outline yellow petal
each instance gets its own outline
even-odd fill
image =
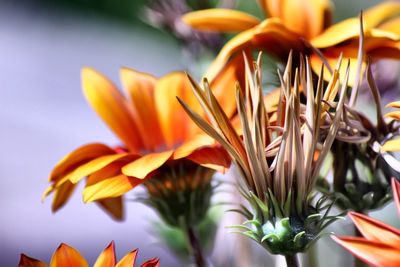
[[[149,74],[140,72],[127,68],[122,68],[120,71],[120,75],[123,87],[127,91],[134,110],[134,117],[141,134],[146,150],[153,151],[164,142],[160,126],[159,124],[157,110],[155,105],[154,94],[155,87],[157,80],[155,77]]]
[[[137,250],[134,250],[126,255],[119,261],[115,267],[134,267],[135,265],[136,258],[137,254]]]
[[[85,203],[107,198],[113,198],[118,197],[129,191],[136,186],[140,184],[145,181],[142,179],[132,178],[121,174],[116,176],[105,179],[99,182],[89,186],[86,186],[83,192],[83,199]]]
[[[400,111],[395,111],[387,113],[386,112],[385,117],[391,118],[395,120],[400,120]]]
[[[132,111],[129,107],[126,100],[123,96],[109,80],[94,70],[89,68],[84,68],[82,71],[82,85],[85,96],[92,107],[104,121],[132,152],[137,152],[142,146],[142,141],[132,115]]]
[[[105,145],[97,143],[89,144],[80,147],[64,157],[62,160],[57,163],[49,177],[49,181],[56,181],[58,180],[79,166],[95,158],[105,155],[111,154],[115,154],[115,151]]]
[[[209,9],[191,12],[186,14],[182,17],[182,20],[193,28],[199,30],[213,31],[222,32],[238,32],[246,30],[255,26],[260,23],[259,19],[249,14],[240,11],[229,9],[216,9]]]
[[[331,238],[348,250],[354,255],[370,265],[378,267],[395,267],[400,266],[400,251],[398,247],[391,247],[379,242],[369,241],[361,238],[349,237],[338,237],[334,236]]]
[[[83,178],[99,170],[112,163],[125,157],[129,157],[132,155],[124,154],[114,154],[112,155],[108,155],[97,158],[79,167],[73,172],[69,178],[69,179],[72,183],[76,183],[78,182]]]
[[[53,255],[52,259],[51,260],[50,267],[72,267],[70,266],[79,267],[88,267],[88,265],[85,259],[73,248],[65,244],[61,244]]]
[[[162,77],[157,83],[155,91],[155,99],[160,122],[162,131],[168,148],[172,148],[181,143],[189,136],[192,136],[195,131],[199,131],[198,129],[190,119],[178,102],[176,97],[183,99],[188,103],[196,110],[201,110],[200,106],[191,90],[191,86],[186,75],[180,72],[175,72]]]
[[[384,143],[383,147],[382,145],[382,150],[386,151],[387,152],[396,152],[400,151],[400,138],[398,138],[396,139],[390,140]]]
[[[68,201],[72,194],[75,188],[75,184],[74,184],[69,181],[66,181],[63,183],[58,187],[54,189],[55,193],[52,204],[52,211],[55,212],[65,205],[66,202]]]
[[[33,258],[27,256],[23,254],[21,254],[20,260],[18,266],[19,267],[47,267],[47,264],[44,263],[40,261]]]
[[[312,39],[311,42],[312,45],[318,48],[324,48],[335,45],[349,39],[359,36],[360,30],[360,23],[359,18],[350,18],[334,25],[329,28],[320,35]],[[364,31],[368,32],[372,29],[377,27],[388,19],[395,15],[400,15],[400,3],[390,2],[389,1],[380,4],[367,10],[363,13],[364,25]]]
[[[122,196],[119,197],[102,199],[101,199],[95,202],[102,208],[114,219],[120,221],[124,220],[124,205]]]
[[[141,179],[144,179],[147,175],[161,166],[172,156],[174,150],[171,150],[158,153],[151,153],[144,156],[126,165],[122,169],[122,173],[126,175]]]
[[[114,242],[111,242],[107,247],[107,248],[103,250],[103,251],[99,256],[96,261],[93,267],[115,267],[116,261],[115,251],[114,246]]]
[[[379,24],[379,29],[382,30],[389,32],[394,33],[398,35],[400,34],[400,29],[399,24],[400,26],[400,17],[396,18],[394,18],[387,21],[386,21],[380,25]]]
[[[395,247],[400,244],[400,232],[396,229],[377,220],[371,218],[365,215],[353,212],[349,212],[350,217],[358,229],[365,238],[371,241],[377,241],[382,243],[386,245]]]
[[[392,102],[386,105],[386,107],[400,108],[400,101],[394,101],[396,102]]]

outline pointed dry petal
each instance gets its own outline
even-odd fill
[[[358,229],[367,240],[375,241],[380,242],[389,246],[398,246],[400,243],[400,232],[396,229],[377,220],[371,218],[365,215],[353,212],[349,212],[348,214]]]
[[[247,13],[235,10],[229,9],[216,9],[209,9],[191,12],[186,14],[182,18],[182,20],[193,28],[199,30],[213,31],[222,32],[238,32],[246,30],[255,26],[260,23],[259,19]]]
[[[396,267],[400,266],[400,251],[398,247],[391,247],[381,243],[372,241],[369,241],[362,238],[348,237],[340,237],[332,236],[332,239],[352,253],[354,255],[370,265],[377,267]]]
[[[126,175],[141,179],[144,179],[147,175],[161,166],[172,156],[174,150],[171,150],[158,153],[151,153],[147,154],[136,160],[126,165],[122,169],[122,173]]]
[[[87,100],[92,107],[104,121],[132,152],[137,152],[143,145],[140,135],[138,132],[138,128],[132,116],[132,111],[129,107],[125,98],[111,82],[101,74],[90,68],[84,68],[82,71],[82,85],[84,94]]]
[[[97,259],[93,267],[115,267],[116,262],[116,258],[115,251],[114,242],[111,242],[102,252]]]
[[[47,267],[47,264],[44,263],[40,261],[33,258],[27,256],[23,254],[21,254],[20,260],[18,266],[19,267]]]
[[[71,247],[65,244],[61,244],[58,248],[53,255],[51,260],[50,267],[72,267],[70,266],[79,267],[88,267],[88,265],[85,259],[80,255],[78,251]]]
[[[133,250],[135,251],[130,252],[123,257],[117,264],[115,267],[134,267],[135,265],[136,258],[137,254],[137,250]]]

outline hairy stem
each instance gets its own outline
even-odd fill
[[[296,255],[285,255],[285,259],[287,264],[287,267],[299,267],[299,265]]]

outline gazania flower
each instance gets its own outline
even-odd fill
[[[240,121],[242,136],[240,136],[213,95],[206,80],[202,88],[193,82],[194,92],[209,117],[210,124],[206,121],[182,100],[180,101],[197,125],[216,140],[228,151],[240,174],[240,190],[250,206],[239,211],[249,220],[239,227],[242,233],[256,241],[273,254],[281,254],[287,256],[289,261],[295,253],[304,251],[320,236],[321,230],[336,216],[328,217],[321,215],[323,198],[314,206],[311,201],[312,197],[311,193],[323,161],[328,152],[340,126],[349,71],[340,84],[337,70],[326,90],[322,87],[323,72],[315,90],[311,76],[311,68],[308,61],[302,61],[300,71],[293,72],[290,57],[284,76],[280,75],[281,81],[281,99],[276,118],[269,118],[263,101],[260,62],[255,65],[255,73],[253,74],[247,64],[245,95],[238,87],[236,91],[237,108]],[[304,88],[307,96],[306,105],[300,103],[300,86]],[[328,112],[329,108],[322,102],[334,104],[334,113]],[[340,91],[339,102],[333,101]]]
[[[195,29],[222,32],[240,32],[227,43],[226,43],[209,69],[207,77],[212,77],[217,74],[228,61],[234,57],[241,56],[241,50],[264,50],[281,60],[285,60],[290,50],[294,50],[310,56],[313,69],[317,74],[322,64],[321,55],[310,47],[319,48],[327,62],[331,67],[342,52],[345,58],[351,58],[353,66],[356,62],[358,46],[359,26],[359,18],[351,18],[331,26],[332,10],[330,0],[307,0],[303,1],[287,0],[283,1],[277,0],[260,0],[260,5],[266,16],[270,14],[270,17],[262,21],[251,15],[238,11],[226,9],[210,9],[192,12],[185,15],[182,19]],[[365,26],[365,53],[374,58],[400,58],[399,33],[399,27],[400,3],[387,1],[364,12]],[[350,84],[355,80],[356,68],[352,68],[350,75]]]
[[[61,244],[54,253],[50,263],[50,267],[87,267],[89,266],[85,259],[81,256],[79,252],[73,248],[65,244]],[[111,242],[104,250],[99,256],[93,266],[96,267],[123,267],[127,266],[134,267],[138,251],[134,250],[125,255],[119,262],[116,261],[116,257],[115,253],[114,242]],[[43,262],[27,256],[22,253],[18,267],[44,267],[49,266]],[[156,258],[149,260],[142,264],[141,267],[159,267],[159,260]]]
[[[221,147],[215,144],[214,140],[201,132],[189,118],[176,99],[176,95],[183,99],[200,112],[200,107],[191,92],[190,85],[185,74],[180,72],[171,73],[159,79],[151,75],[126,68],[120,71],[122,83],[127,95],[123,95],[112,82],[93,69],[86,68],[82,70],[82,82],[84,94],[92,107],[121,141],[120,146],[112,147],[99,143],[93,143],[82,146],[66,156],[55,166],[49,178],[51,184],[44,195],[54,192],[52,209],[55,211],[62,207],[70,197],[77,183],[86,177],[86,186],[83,192],[83,201],[88,202],[95,201],[107,210],[116,218],[122,219],[122,195],[153,177],[163,184],[163,191],[182,189],[182,179],[186,181],[184,189],[190,191],[208,187],[212,173],[203,169],[207,167],[222,170],[230,165],[229,158]],[[233,97],[225,88],[234,88],[239,65],[233,64],[226,67],[224,72],[213,80],[218,97],[229,115],[234,114],[235,106]],[[154,195],[154,184],[147,183],[150,195]],[[181,200],[181,205],[199,204]],[[186,209],[173,206],[175,213]],[[186,182],[187,177],[196,177],[194,181]],[[204,211],[198,206],[195,210]],[[200,172],[205,177],[199,177]],[[179,186],[173,184],[178,182]]]
[[[382,222],[361,214],[353,212],[349,212],[349,216],[352,220],[359,231],[362,235],[362,237],[339,236],[331,236],[335,241],[361,260],[372,266],[381,267],[395,267],[400,266],[400,231],[397,229]],[[392,189],[398,212],[400,213],[400,183],[393,178],[392,181]]]

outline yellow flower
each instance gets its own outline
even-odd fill
[[[185,113],[176,99],[177,96],[192,104],[196,110],[202,110],[193,95],[185,73],[179,72],[171,73],[159,79],[151,75],[126,68],[121,69],[120,75],[127,97],[120,92],[112,82],[93,69],[85,67],[82,71],[82,83],[84,95],[91,106],[122,142],[119,147],[112,147],[99,143],[93,143],[85,145],[75,150],[63,158],[55,167],[50,175],[49,180],[51,184],[44,194],[44,197],[53,191],[55,194],[52,206],[54,212],[64,205],[71,195],[77,183],[87,176],[86,186],[83,192],[83,202],[95,201],[109,212],[114,218],[122,219],[123,215],[122,195],[148,179],[154,176],[158,179],[167,168],[191,162],[198,166],[203,166],[221,170],[230,164],[229,158],[221,147],[215,144],[214,140],[201,132]],[[228,113],[232,115],[235,110],[234,94],[227,92],[225,88],[234,88],[235,77],[240,70],[240,64],[231,64],[217,77],[213,81],[216,88],[215,92],[223,104]]]
[[[226,9],[211,9],[191,12],[183,16],[183,20],[188,24],[197,29],[221,32],[240,32],[226,44],[210,67],[207,73],[207,77],[211,78],[215,76],[228,61],[234,57],[240,55],[242,50],[265,50],[284,62],[291,49],[310,56],[311,66],[317,74],[322,64],[321,58],[313,47],[320,50],[330,66],[334,66],[341,52],[345,58],[351,59],[351,65],[355,65],[359,43],[360,27],[358,18],[350,18],[330,26],[332,5],[329,0],[260,0],[260,5],[266,15],[271,16],[261,21],[257,18],[243,12]],[[363,12],[365,37],[364,42],[364,50],[367,55],[376,58],[400,58],[400,3],[387,1]],[[357,71],[353,66],[348,83],[353,84]],[[344,76],[345,67],[340,70]],[[326,75],[327,80],[331,77]]]
[[[50,267],[87,267],[89,266],[85,259],[81,256],[79,252],[73,248],[65,244],[61,244],[54,253],[50,263]],[[103,251],[99,256],[93,266],[96,267],[123,267],[127,266],[134,267],[138,251],[134,250],[125,255],[117,264],[116,257],[115,253],[114,242],[111,242]],[[22,253],[18,267],[44,267],[49,266],[43,262],[27,256]],[[142,264],[141,267],[159,267],[159,260],[156,258],[149,260]]]

